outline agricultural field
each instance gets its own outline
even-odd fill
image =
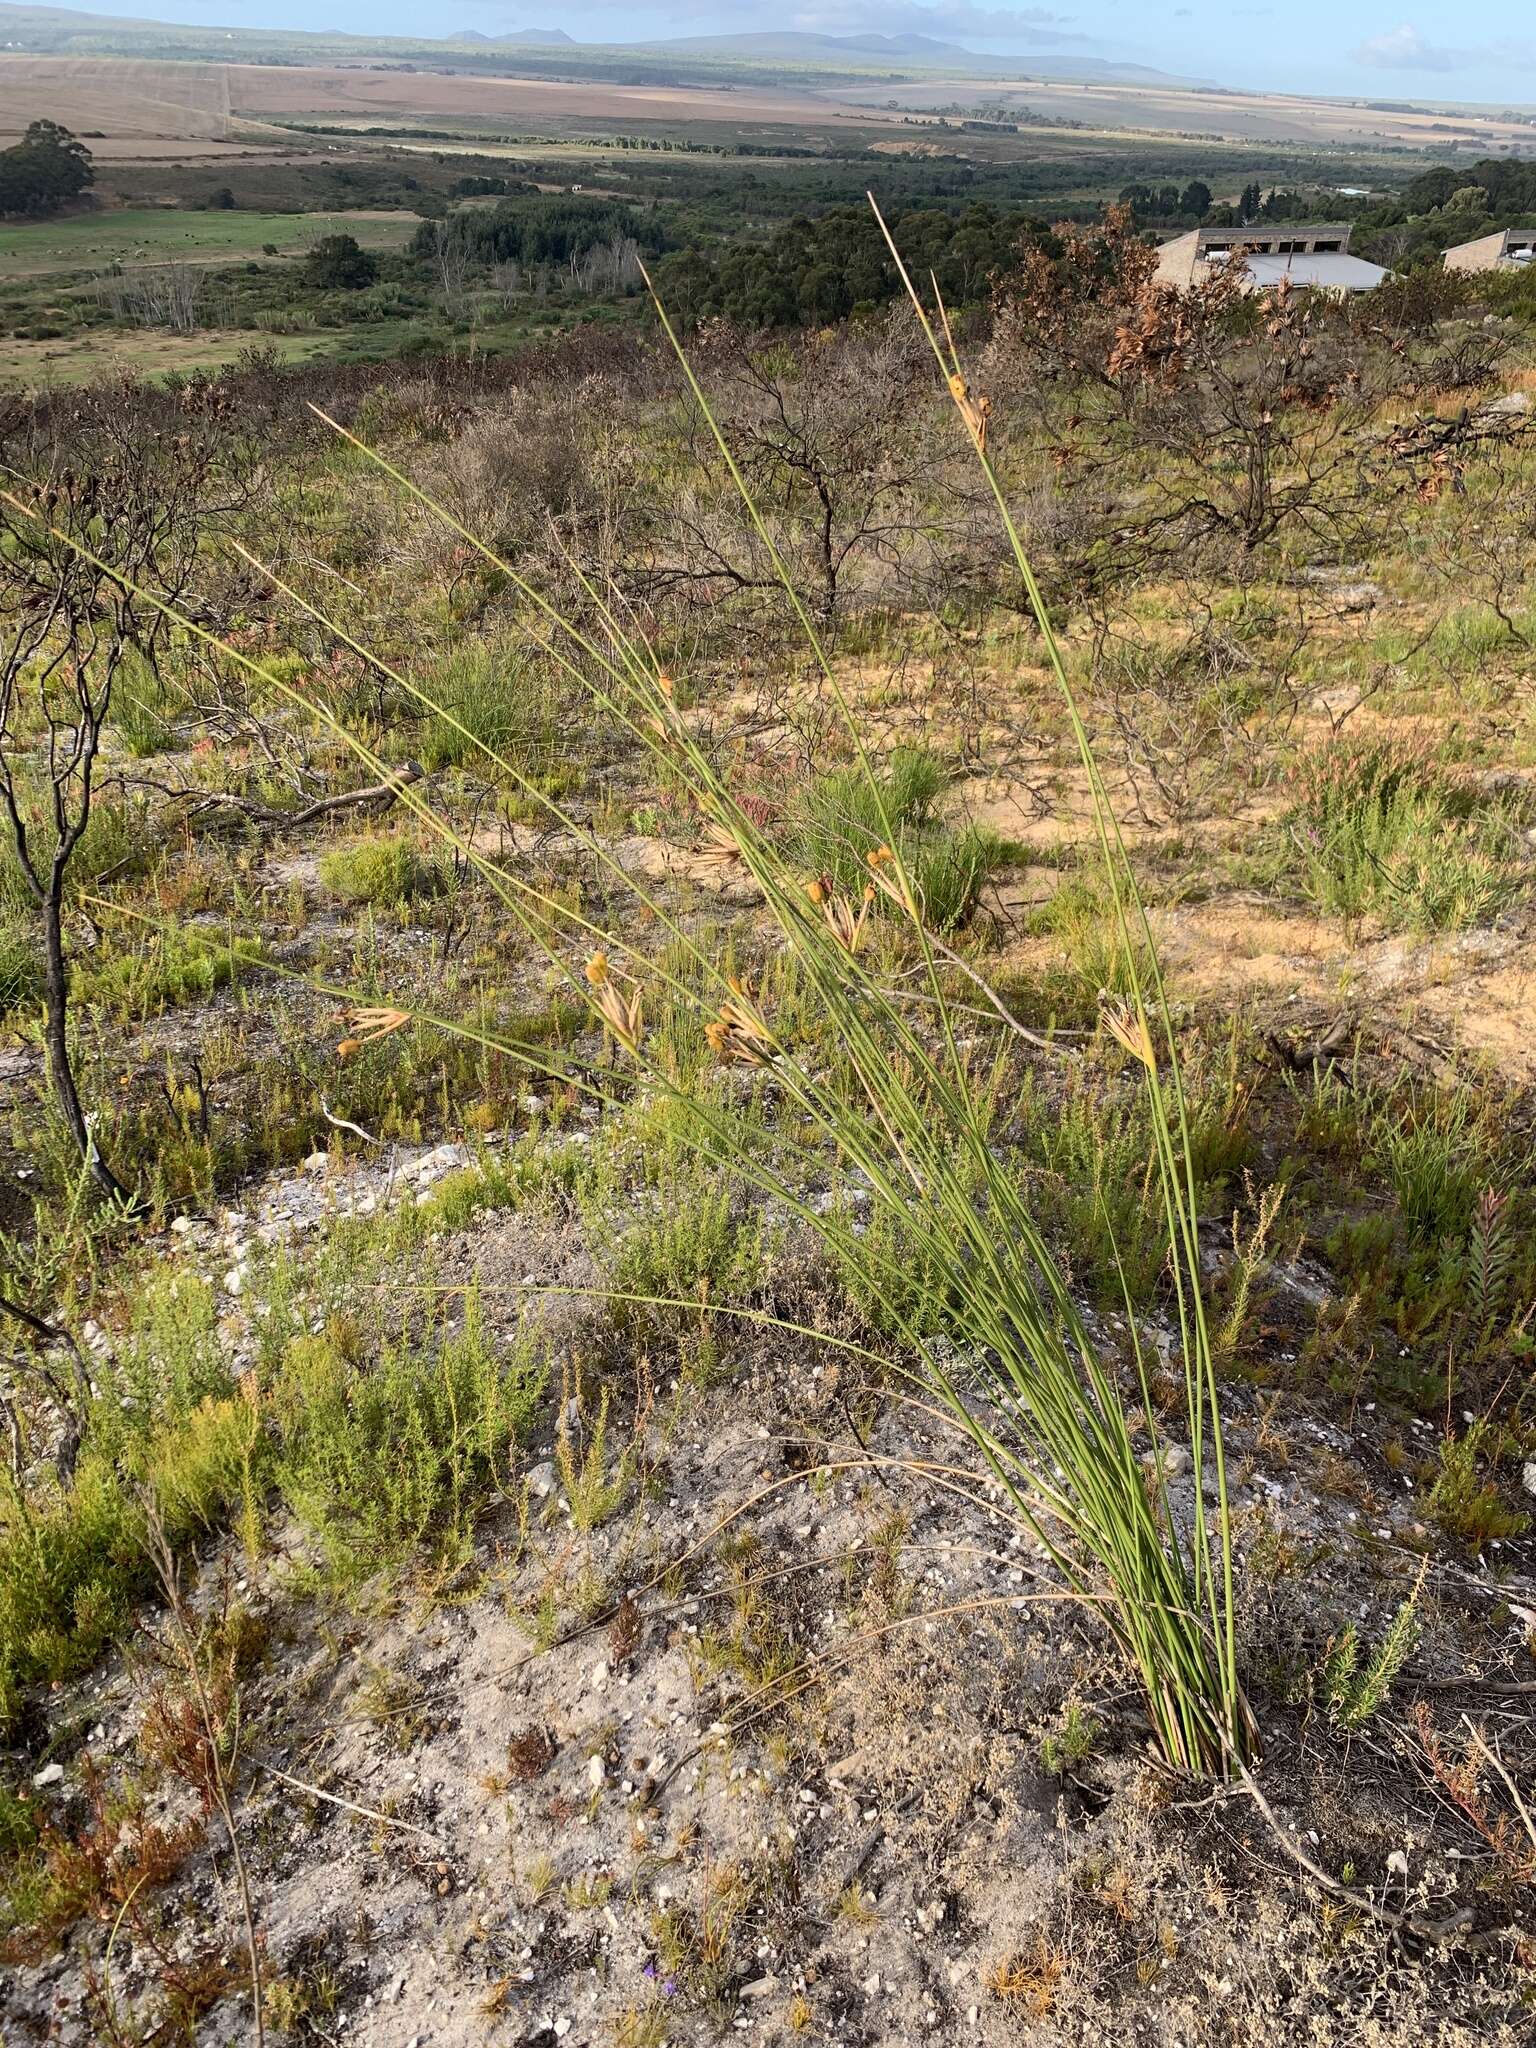
[[[351,364],[251,353],[217,376],[14,393],[5,405],[0,710],[0,2024],[8,2041],[699,2044],[737,2037],[910,2048],[929,2042],[1515,2048],[1528,2037],[1536,1921],[1535,1339],[1536,343],[1529,280],[1406,278],[1356,303],[1243,297],[1231,272],[1173,302],[1125,210],[1043,230],[916,205],[890,225],[929,289],[915,307],[868,217],[788,215],[749,262],[679,240],[644,252],[678,326],[640,297],[504,347]],[[464,214],[474,261],[616,265],[608,199],[560,193]],[[755,291],[803,319],[732,314]]]
[[[232,123],[227,69],[223,65],[172,63],[130,58],[32,57],[7,53],[0,65],[0,137],[11,142],[45,106],[55,109],[53,117],[77,132],[89,133],[108,144],[102,154],[112,156],[114,142],[136,152],[170,141],[221,147],[241,139],[241,125]]]
[[[237,323],[224,267],[238,261],[239,269],[227,275],[246,286],[253,271],[280,291],[285,274],[301,275],[306,255],[325,235],[347,234],[368,252],[401,252],[420,223],[401,211],[352,211],[270,214],[231,208],[196,211],[159,208],[96,212],[0,228],[0,318],[12,331],[0,348],[0,365],[10,380],[68,384],[123,372],[149,374],[223,367],[253,346],[257,336]],[[186,269],[201,278],[193,318],[178,327],[169,312],[147,309],[144,321],[114,316],[110,293],[120,285],[171,276]],[[338,336],[291,328],[263,338],[286,359],[302,359],[320,350],[337,351]],[[415,323],[374,318],[368,325],[367,346],[392,354],[410,343]]]
[[[0,226],[0,281],[103,269],[114,264],[177,261],[208,265],[261,254],[294,255],[326,233],[349,232],[364,246],[382,249],[401,248],[419,224],[413,216],[396,212],[351,211],[332,214],[268,214],[231,209],[193,212],[163,209],[126,209],[32,224]]]
[[[1290,142],[1362,150],[1460,146],[1536,153],[1536,138],[1528,120],[1480,106],[1445,111],[1355,100],[1171,85],[1088,84],[1027,78],[1019,81],[979,76],[887,84],[829,86],[828,97],[852,106],[873,104],[919,112],[957,103],[986,104],[1066,125],[1081,125],[1097,131],[1217,138],[1240,142]]]

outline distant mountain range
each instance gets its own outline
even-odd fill
[[[493,47],[527,45],[549,48],[574,45],[574,39],[561,30],[524,29],[493,36],[471,29],[462,31],[443,39],[447,42]]]
[[[803,58],[834,52],[897,58],[919,57],[947,63],[955,60],[974,61],[975,52],[913,31],[889,36],[871,33],[841,36],[804,32],[759,32],[667,38],[614,47],[660,52]],[[521,29],[495,36],[471,28],[447,37],[444,41],[482,46],[526,45],[544,47],[578,47],[575,39],[562,30]]]
[[[193,25],[0,0],[0,45],[12,52],[153,56],[205,61],[390,62],[471,69],[482,73],[627,81],[763,84],[776,68],[795,84],[861,83],[873,76],[920,83],[927,75],[981,80],[1017,78],[1112,84],[1188,85],[1194,82],[1139,65],[1048,50],[1006,55],[984,53],[916,32],[834,35],[797,31],[699,35],[609,44],[581,42],[560,28],[530,27],[494,34],[468,27],[446,37],[361,35],[335,30],[282,30],[215,22]],[[245,12],[246,0],[227,0],[229,13]],[[210,0],[209,13],[222,12],[218,0]]]
[[[601,50],[650,58],[709,58],[770,63],[827,65],[839,59],[885,60],[904,69],[935,70],[972,77],[1027,77],[1077,82],[1177,86],[1198,82],[1148,67],[1116,60],[1045,51],[1006,55],[980,52],[916,32],[837,35],[798,31],[696,35],[611,45],[583,44],[561,30],[524,29],[495,36],[467,29],[442,40],[483,49],[517,47],[589,52]]]

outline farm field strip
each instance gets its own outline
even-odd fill
[[[33,276],[101,268],[115,262],[184,261],[209,264],[260,254],[266,244],[275,244],[281,253],[296,253],[324,233],[342,231],[375,248],[403,247],[419,224],[413,215],[378,210],[328,213],[255,213],[236,210],[187,211],[167,208],[78,215],[70,219],[0,229],[0,276]]]

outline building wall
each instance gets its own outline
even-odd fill
[[[1156,281],[1187,291],[1193,282],[1196,262],[1200,244],[1200,232],[1196,230],[1159,245]]]
[[[1509,236],[1507,230],[1500,230],[1444,251],[1443,263],[1446,270],[1476,272],[1495,268],[1503,257]]]

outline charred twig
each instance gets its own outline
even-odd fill
[[[233,811],[266,833],[296,829],[343,810],[372,807],[387,808],[403,789],[422,779],[425,771],[416,762],[407,762],[391,772],[385,780],[356,790],[321,797],[292,810],[278,809],[236,792],[216,792],[168,785],[143,777],[117,777],[120,785],[150,788],[169,798],[187,802],[192,817],[223,809]]]
[[[89,1374],[84,1354],[71,1332],[0,1293],[0,1312],[20,1324],[37,1347],[50,1346],[64,1351],[72,1362],[75,1384],[73,1401],[56,1376],[43,1364],[30,1367],[64,1417],[64,1433],[54,1458],[61,1484],[68,1484],[74,1473],[90,1398]],[[14,1413],[11,1418],[13,1459],[19,1456],[19,1439]]]
[[[1344,1055],[1357,1030],[1354,1019],[1346,1013],[1336,1019],[1323,1033],[1311,1040],[1297,1045],[1276,1030],[1265,1033],[1266,1043],[1281,1062],[1295,1071],[1318,1073],[1332,1068]],[[1348,1086],[1347,1076],[1339,1078]]]

